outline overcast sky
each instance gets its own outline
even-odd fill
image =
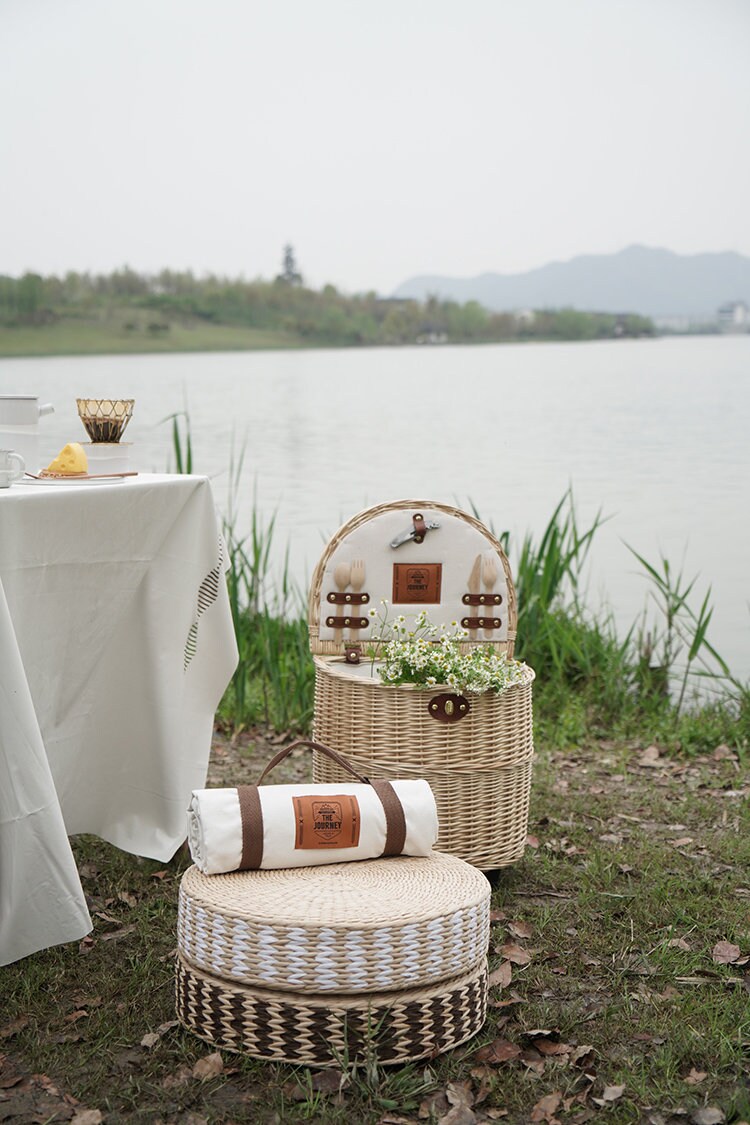
[[[750,255],[750,0],[320,0],[0,0],[0,273],[106,271],[125,264],[149,273],[168,268],[268,279],[280,271],[283,244],[291,242],[307,283],[386,293],[418,272],[470,276],[486,271],[514,272],[584,253],[613,252],[635,242],[685,252],[736,250]]]

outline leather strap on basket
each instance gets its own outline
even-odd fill
[[[335,750],[310,740],[298,740],[281,750],[270,760],[261,773],[256,784],[237,787],[242,825],[242,855],[239,870],[256,870],[260,868],[263,856],[263,814],[258,788],[267,774],[296,748],[308,747],[323,753],[362,783],[371,785],[380,800],[384,810],[386,825],[386,837],[382,857],[388,857],[402,854],[406,836],[406,824],[403,806],[391,783],[384,779],[371,780],[357,772],[346,759]]]

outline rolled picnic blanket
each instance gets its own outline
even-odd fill
[[[328,864],[394,855],[428,856],[438,836],[438,814],[434,797],[427,780],[396,780],[368,779],[357,773],[343,757],[328,747],[302,739],[274,755],[254,785],[194,790],[188,812],[188,841],[194,864],[206,875],[242,870],[287,868]],[[296,784],[260,785],[265,775],[297,746],[311,747],[331,757],[357,780],[322,784]]]

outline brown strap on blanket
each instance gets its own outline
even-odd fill
[[[368,783],[368,778],[358,773],[345,757],[331,748],[317,742],[305,739],[296,741],[276,753],[267,764],[260,775],[256,784],[260,785],[265,776],[290,753],[295,749],[304,747],[313,749],[327,756],[342,768],[351,774],[361,783]]]
[[[386,821],[386,838],[382,856],[397,856],[402,854],[406,836],[406,824],[403,806],[391,783],[384,779],[369,779],[359,774],[342,755],[321,744],[306,740],[299,740],[276,754],[261,773],[257,785],[237,786],[242,826],[242,856],[239,870],[255,870],[260,868],[263,856],[263,815],[258,787],[267,773],[289,754],[292,749],[303,746],[317,750],[327,755],[353,775],[359,782],[371,785],[382,803]]]
[[[259,868],[262,861],[263,851],[263,817],[261,803],[257,785],[237,786],[240,809],[242,829],[242,855],[239,870],[255,870]]]
[[[406,825],[403,807],[391,783],[383,779],[371,779],[370,783],[380,799],[384,809],[386,821],[386,839],[382,856],[397,856],[402,854],[406,836]]]

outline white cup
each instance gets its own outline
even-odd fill
[[[23,474],[25,470],[25,463],[23,458],[17,453],[10,450],[0,449],[0,488],[8,488],[12,482],[20,478]]]

